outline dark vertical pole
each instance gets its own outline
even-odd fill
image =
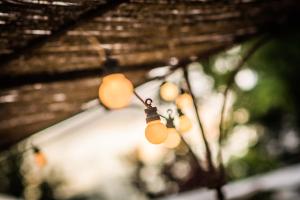
[[[201,135],[205,145],[206,150],[206,154],[207,160],[209,167],[210,171],[214,171],[214,168],[212,162],[211,154],[211,150],[210,150],[208,142],[205,135],[204,128],[202,124],[198,110],[196,99],[194,94],[191,88],[190,79],[189,81],[188,71],[186,66],[183,67],[184,76],[188,89],[193,101],[193,105],[197,119],[199,127],[201,131]]]
[[[225,200],[225,196],[222,190],[222,187],[217,187],[216,190],[216,196],[218,200]]]
[[[211,151],[207,140],[205,134],[203,124],[202,124],[198,110],[196,99],[194,94],[192,90],[189,78],[189,74],[188,71],[187,66],[184,66],[183,68],[184,76],[187,86],[193,101],[193,105],[197,119],[199,127],[201,131],[201,135],[205,145],[206,150],[206,154],[207,160],[211,174],[215,174],[218,172],[216,172],[212,162]],[[221,186],[217,186],[219,187],[216,187],[216,196],[218,200],[225,200],[225,197],[222,191]]]

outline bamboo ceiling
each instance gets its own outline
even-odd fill
[[[3,0],[0,3],[0,113],[0,149],[4,149],[26,137],[36,132],[83,110],[87,102],[96,98],[101,72],[101,58],[98,53],[99,47],[90,41],[98,41],[102,48],[109,49],[113,57],[118,59],[122,70],[126,71],[135,84],[142,83],[145,79],[147,70],[167,64],[169,58],[176,57],[182,62],[188,61],[190,57],[204,57],[237,43],[263,33],[273,33],[292,25],[296,25],[300,4],[298,0],[239,0],[218,1],[210,0],[134,0],[128,1],[106,0]]]

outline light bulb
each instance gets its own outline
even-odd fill
[[[187,108],[192,106],[193,101],[191,95],[187,93],[182,93],[184,94],[180,94],[176,99],[176,105],[181,109]]]
[[[34,147],[34,153],[35,161],[38,167],[42,168],[47,164],[47,160],[44,154],[36,147]]]
[[[111,74],[104,77],[102,81],[102,83],[99,88],[99,98],[102,103],[107,107],[111,109],[117,109],[122,108],[128,106],[130,102],[133,95],[133,86],[130,80],[127,79],[124,75],[119,73],[114,73],[116,74]]]
[[[192,124],[189,118],[185,115],[181,115],[179,118],[179,126],[178,128],[180,133],[184,133],[188,131],[192,128]]]
[[[174,84],[170,82],[166,82],[162,84],[160,88],[160,95],[163,100],[168,101],[174,101],[178,95],[179,93],[178,87]]]
[[[175,148],[180,144],[181,140],[180,136],[175,128],[169,128],[167,129],[168,135],[165,141],[164,142],[164,146],[166,146],[168,148]]]
[[[163,124],[162,124],[160,120],[155,120],[147,123],[147,126],[145,130],[145,135],[148,141],[153,144],[159,144],[163,143],[166,139],[168,135],[168,132],[166,126]]]

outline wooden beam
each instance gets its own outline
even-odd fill
[[[56,30],[52,31],[51,35],[47,35],[41,36],[35,39],[31,40],[28,44],[23,47],[17,49],[12,53],[8,55],[2,55],[0,56],[1,64],[0,62],[0,67],[15,59],[19,58],[29,52],[36,48],[40,47],[46,43],[55,39],[61,36],[67,31],[90,19],[91,19],[96,16],[98,16],[116,8],[118,6],[123,3],[130,2],[127,0],[111,0],[104,4],[103,4],[96,6],[88,11],[80,15],[78,18],[72,19],[65,23]]]

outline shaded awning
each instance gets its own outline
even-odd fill
[[[257,35],[268,33],[277,34],[297,25],[296,21],[299,14],[300,1],[292,0],[240,1],[234,0],[228,1],[174,0],[170,1],[162,0],[158,1],[150,0],[112,1],[79,0],[47,0],[43,1],[27,0],[9,0],[0,2],[0,81],[1,85],[0,98],[0,148],[3,149],[34,133],[85,109],[85,104],[91,100],[96,98],[100,77],[103,72],[98,50],[90,39],[97,40],[103,48],[110,50],[112,57],[118,59],[122,71],[130,71],[126,74],[136,85],[146,81],[146,74],[149,69],[166,65],[171,57],[176,57],[182,63],[186,63],[192,58],[202,58],[212,54]]]

